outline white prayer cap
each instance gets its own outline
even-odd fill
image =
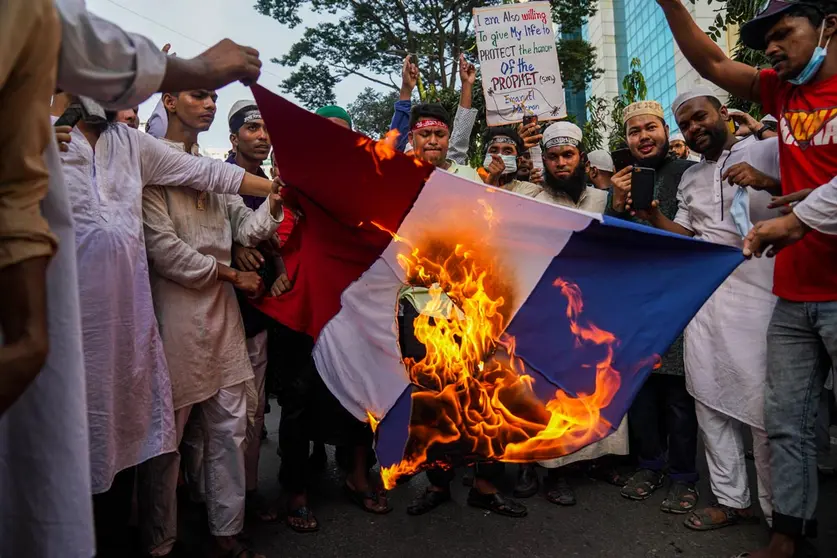
[[[239,100],[233,104],[228,116],[228,122],[232,133],[236,133],[242,125],[251,120],[261,118],[258,107],[255,100]]]
[[[720,103],[720,101],[712,89],[704,85],[699,85],[692,89],[677,96],[674,101],[671,108],[672,112],[675,116],[679,108],[686,102],[699,97],[712,97]]]
[[[771,115],[766,115],[763,119],[762,117],[761,123],[778,123],[777,119]]]
[[[677,141],[681,141],[685,143],[685,139],[683,134],[679,131],[672,134],[671,134],[670,138],[670,142]]]
[[[543,134],[542,143],[545,150],[558,145],[568,145],[580,147],[582,142],[582,130],[576,125],[567,121],[558,121],[547,127]]]
[[[613,161],[610,153],[604,150],[594,150],[588,154],[588,159],[591,165],[592,166],[602,171],[610,172],[614,172],[615,169]]]

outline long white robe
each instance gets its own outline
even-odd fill
[[[776,299],[772,292],[774,260],[769,258],[753,258],[736,269],[713,294],[686,328],[684,350],[687,389],[695,399],[708,407],[750,425],[764,430],[763,397],[766,369],[766,332]],[[721,184],[721,172],[740,162],[747,162],[757,169],[775,178],[779,176],[777,138],[758,142],[741,142],[719,157],[719,163],[703,161],[685,172],[678,190],[679,207],[675,222],[694,232],[696,238],[742,248],[743,241],[732,220],[730,210],[736,187]],[[749,189],[750,220],[754,223],[778,216],[777,210],[767,210],[770,194]]]
[[[90,481],[87,414],[76,264],[74,246],[73,222],[56,146],[52,144],[45,155],[51,175],[48,194],[42,206],[43,213],[59,240],[59,251],[50,263],[47,276],[50,350],[46,364],[34,382],[0,420],[0,556],[35,558],[90,558],[95,552]],[[166,68],[165,56],[147,39],[126,33],[117,27],[86,12],[83,0],[55,0],[62,26],[62,39],[57,84],[63,91],[89,96],[117,108],[136,106],[159,88]]]
[[[162,142],[122,124],[112,126],[101,135],[94,151],[81,132],[74,128],[68,152],[60,155],[74,215],[86,374],[92,487],[93,494],[108,490],[117,472],[176,449],[171,384],[152,301],[142,219],[142,188],[149,184],[169,184],[224,194],[237,192],[244,174],[243,169],[214,160],[198,158],[174,151]]]

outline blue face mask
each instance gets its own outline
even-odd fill
[[[825,60],[827,53],[827,48],[831,38],[829,38],[824,47],[819,46],[824,32],[825,20],[821,27],[821,32],[818,44],[805,68],[800,73],[796,78],[788,80],[792,85],[802,85],[808,83],[817,73]]]
[[[738,231],[742,238],[749,233],[753,226],[750,220],[749,201],[749,193],[746,187],[738,187],[734,195],[730,210],[732,219]]]

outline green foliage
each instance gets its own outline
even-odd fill
[[[355,130],[375,139],[380,139],[389,129],[393,113],[393,107],[398,98],[398,94],[394,92],[383,93],[367,87],[360,93],[355,101],[346,108],[353,117]]]
[[[577,93],[585,90],[587,84],[601,76],[605,71],[596,66],[596,48],[583,39],[559,39],[556,44],[556,49],[560,63],[562,81],[566,90]]]
[[[717,41],[731,24],[739,26],[754,18],[763,4],[763,0],[708,0],[708,4],[716,6],[716,17],[712,26],[708,29],[708,34],[713,40]],[[768,60],[763,52],[753,50],[745,46],[739,39],[733,51],[733,59],[757,68],[769,66]],[[759,104],[735,97],[730,97],[728,104],[731,107],[748,112],[756,118],[760,118],[763,110]]]
[[[622,121],[624,108],[632,103],[646,99],[647,93],[647,88],[644,77],[641,71],[641,61],[637,58],[633,58],[630,64],[631,71],[623,78],[622,85],[623,93],[613,99],[613,106],[611,114],[611,118],[612,122],[610,130],[610,149],[613,150],[617,149],[626,143],[625,130]]]
[[[607,100],[596,96],[592,96],[586,103],[587,120],[584,125],[583,130],[583,136],[585,147],[587,152],[604,148],[604,133],[609,129],[607,118],[609,112]]]
[[[360,77],[385,90],[399,91],[401,82],[400,72],[403,58],[409,53],[417,55],[420,69],[419,96],[421,100],[443,99],[453,114],[458,103],[458,60],[461,53],[476,64],[475,40],[472,12],[474,8],[502,4],[501,0],[256,0],[256,10],[292,28],[302,23],[299,13],[307,9],[320,16],[315,27],[306,28],[301,39],[284,55],[272,61],[294,69],[291,76],[281,84],[282,90],[298,98],[306,107],[316,107],[323,98],[334,98],[333,87],[341,80],[352,75]],[[580,91],[602,71],[595,67],[595,49],[582,39],[559,39],[555,45],[560,57],[562,80],[571,90]],[[578,29],[597,9],[597,0],[550,0],[553,20],[564,29]],[[377,132],[382,121],[383,100],[364,91],[354,104],[353,118],[363,120],[368,131]],[[485,128],[482,89],[478,86],[474,90],[473,106],[481,110],[475,130],[470,152],[480,153],[477,139]],[[368,107],[372,111],[369,115],[362,114]]]
[[[328,68],[321,63],[314,66],[304,63],[287,79],[282,82],[282,88],[287,91],[294,91],[297,98],[301,104],[310,110],[315,110],[320,107],[336,103],[336,99],[333,88],[337,80],[328,72]]]

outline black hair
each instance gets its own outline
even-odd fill
[[[483,145],[487,151],[492,139],[498,136],[506,136],[513,140],[517,151],[518,156],[524,154],[524,143],[517,131],[511,127],[488,127],[484,133],[483,138]]]
[[[440,103],[422,103],[412,106],[410,118],[410,129],[414,128],[417,122],[423,118],[428,118],[438,120],[444,123],[449,127],[451,126],[451,120],[450,115],[446,109]]]
[[[837,3],[830,0],[809,0],[806,2],[798,4],[786,12],[786,15],[794,17],[802,17],[807,18],[814,27],[819,28],[824,20],[826,15],[837,12]]]

